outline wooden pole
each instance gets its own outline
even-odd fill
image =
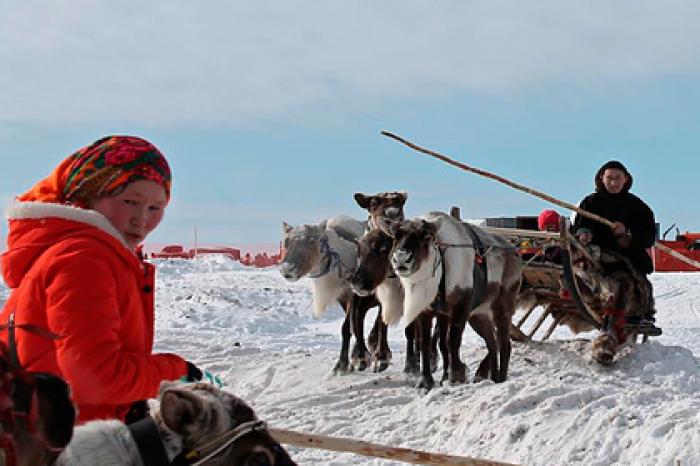
[[[529,187],[519,184],[495,174],[464,164],[444,155],[428,149],[423,148],[399,136],[387,131],[381,131],[381,134],[397,141],[417,151],[431,156],[456,167],[497,181],[512,187],[516,189],[538,197],[561,207],[571,210],[581,215],[612,228],[614,223],[600,216],[582,209],[577,206],[558,199]],[[654,246],[664,252],[685,263],[700,269],[700,262],[694,260],[662,244],[657,241]]]
[[[389,447],[368,442],[345,438],[303,433],[281,429],[268,427],[267,431],[277,442],[301,447],[321,449],[339,452],[353,453],[365,456],[388,459],[412,464],[435,465],[476,466],[517,466],[513,464],[438,453],[432,453],[406,448]]]
[[[700,262],[688,257],[669,247],[657,241],[654,246],[655,247],[677,259],[697,268],[700,272]]]
[[[415,150],[426,154],[466,171],[472,172],[477,174],[497,181],[512,187],[516,189],[538,197],[547,201],[578,213],[608,226],[612,227],[613,223],[606,219],[597,215],[582,209],[574,205],[548,195],[532,188],[519,184],[495,174],[464,164],[444,155],[416,145],[409,141],[388,131],[381,131],[381,134],[390,138],[394,139]]]

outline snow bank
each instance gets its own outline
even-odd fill
[[[514,344],[509,380],[497,385],[489,381],[465,385],[439,387],[426,394],[413,388],[415,381],[402,373],[404,354],[403,330],[391,328],[390,343],[395,360],[385,373],[360,372],[340,377],[330,375],[339,351],[342,314],[338,308],[318,320],[311,317],[311,297],[308,282],[287,283],[273,270],[244,269],[220,272],[190,269],[185,274],[163,268],[159,274],[157,336],[159,350],[176,351],[224,377],[229,389],[252,404],[260,416],[276,426],[314,433],[351,437],[374,442],[531,465],[587,464],[700,465],[700,319],[695,304],[700,296],[700,274],[653,275],[660,324],[665,336],[623,351],[623,357],[608,369],[589,360],[590,342],[558,328],[551,343]],[[292,448],[291,453],[300,464],[338,465],[357,464],[387,465],[400,463],[318,450]],[[479,338],[467,329],[462,354],[472,374],[486,351]]]
[[[439,387],[426,394],[413,388],[415,381],[402,373],[404,354],[403,330],[394,327],[389,333],[394,360],[385,373],[359,372],[340,377],[330,375],[340,349],[339,331],[343,315],[338,307],[317,320],[311,315],[311,294],[308,282],[286,283],[274,268],[264,270],[248,268],[223,256],[209,255],[190,260],[158,260],[156,351],[174,351],[224,378],[227,388],[253,405],[259,416],[275,426],[314,433],[351,437],[379,443],[530,465],[700,465],[700,274],[658,274],[652,275],[662,336],[625,351],[613,367],[603,368],[589,359],[589,340],[573,336],[564,329],[556,329],[553,342],[514,344],[509,377],[505,384],[481,383]],[[399,463],[319,450],[291,448],[291,453],[300,464],[331,465],[391,465]],[[461,353],[472,375],[485,350],[480,339],[467,329]],[[8,289],[0,283],[0,301],[7,299]]]

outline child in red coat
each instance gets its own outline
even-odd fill
[[[81,423],[93,419],[117,418],[124,421],[133,403],[155,396],[161,381],[202,375],[196,367],[175,354],[153,354],[154,320],[154,268],[135,255],[136,248],[160,223],[170,196],[171,174],[166,159],[156,147],[143,139],[127,136],[110,136],[97,141],[65,159],[51,175],[17,198],[7,211],[9,221],[8,248],[2,259],[2,273],[12,292],[0,315],[0,322],[15,324],[0,336],[9,346],[24,369],[47,372],[63,377],[70,385]]]

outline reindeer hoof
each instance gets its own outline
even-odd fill
[[[417,389],[423,389],[427,391],[431,390],[434,386],[434,381],[431,376],[430,378],[422,376],[416,386]]]
[[[463,363],[461,366],[453,367],[449,368],[449,380],[451,384],[461,384],[466,383],[466,367]]]
[[[333,374],[336,375],[344,375],[348,373],[350,369],[348,361],[345,361],[339,360],[335,366],[333,370]]]
[[[389,366],[389,361],[387,360],[377,360],[373,366],[373,372],[377,373],[385,371]]]
[[[449,375],[447,370],[445,369],[443,372],[443,374],[440,381],[440,385],[442,385],[446,382],[449,381]]]
[[[420,367],[417,360],[407,359],[406,360],[403,372],[407,374],[417,375],[420,374]]]
[[[363,358],[361,359],[357,359],[353,360],[352,368],[358,371],[364,371],[368,366],[367,360]]]

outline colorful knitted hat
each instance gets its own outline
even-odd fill
[[[539,230],[545,231],[550,230],[559,230],[559,215],[556,211],[552,210],[544,210],[539,214],[538,219],[538,226]]]
[[[21,201],[33,201],[67,203],[78,203],[87,199],[115,194],[126,185],[137,180],[150,180],[162,185],[169,199],[171,183],[171,172],[165,157],[154,145],[141,138],[130,136],[107,136],[81,149],[64,160],[49,177],[41,181],[28,192],[17,198]]]

